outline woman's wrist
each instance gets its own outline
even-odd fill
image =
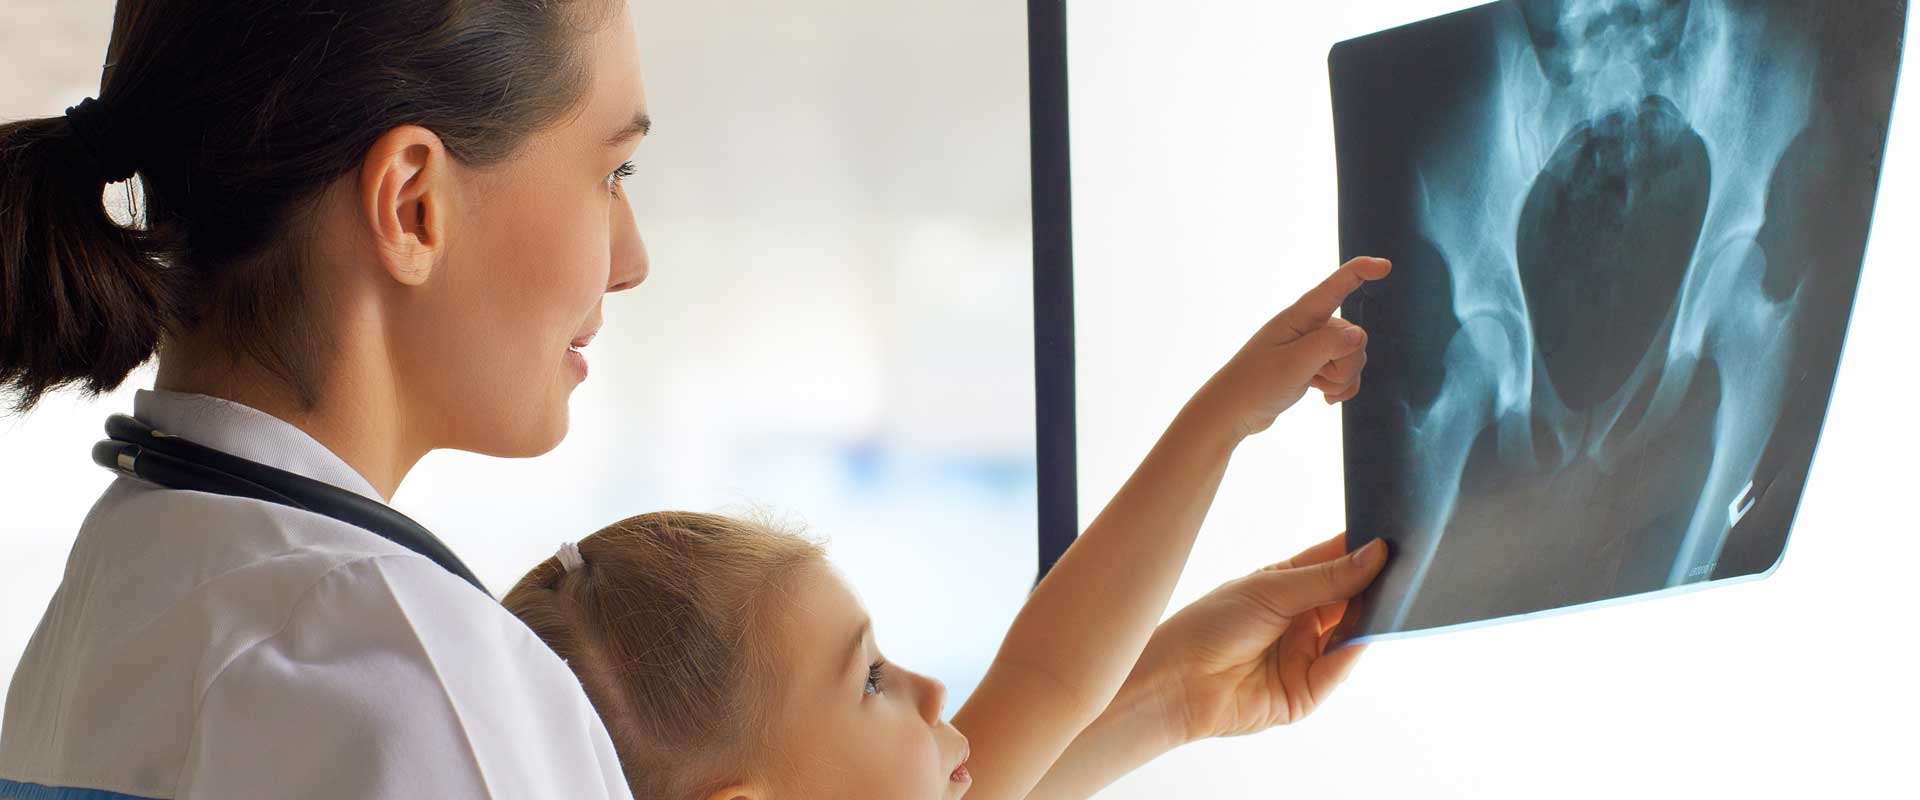
[[[1174,702],[1176,691],[1155,678],[1141,678],[1132,675],[1103,712],[1076,737],[1029,795],[1027,800],[1079,800],[1094,794],[1135,769],[1185,743],[1185,731]]]
[[[1177,677],[1155,671],[1143,672],[1136,671],[1123,685],[1100,718],[1110,727],[1127,731],[1142,752],[1150,753],[1150,759],[1190,742],[1190,721],[1185,711],[1183,690]]]

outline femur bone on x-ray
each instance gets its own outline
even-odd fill
[[[1395,273],[1350,298],[1343,314],[1371,331],[1368,387],[1345,410],[1349,545],[1387,537],[1395,559],[1342,625],[1343,642],[1511,617],[1771,572],[1781,556],[1825,413],[1858,280],[1886,136],[1907,11],[1905,0],[1512,0],[1340,43],[1330,57],[1339,165],[1342,254],[1393,258]]]

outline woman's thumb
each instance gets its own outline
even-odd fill
[[[1260,603],[1281,616],[1292,617],[1317,607],[1348,599],[1363,589],[1372,581],[1386,561],[1387,546],[1384,540],[1376,539],[1347,556],[1296,568],[1258,572],[1247,577],[1249,590]]]

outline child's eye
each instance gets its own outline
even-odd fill
[[[867,680],[865,686],[865,695],[877,694],[882,691],[882,687],[884,675],[883,670],[884,660],[879,660],[870,665]]]
[[[629,177],[636,171],[633,162],[629,161],[624,163],[608,175],[608,186],[610,193],[619,185],[624,178]]]

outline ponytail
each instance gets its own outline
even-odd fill
[[[802,567],[826,562],[823,544],[763,510],[744,518],[680,511],[662,511],[627,518],[584,538],[563,557],[548,558],[523,577],[501,602],[571,667],[606,727],[635,799],[703,797],[730,783],[758,778],[776,784],[787,778],[766,739],[783,670],[774,640],[778,599]]]
[[[142,230],[123,227],[109,217],[102,201],[106,185],[133,170],[126,154],[100,148],[114,132],[99,129],[97,101],[87,100],[64,117],[25,120],[0,124],[0,393],[15,412],[26,413],[49,391],[78,384],[91,396],[114,389],[154,354],[161,336],[180,321],[184,291],[179,277],[160,263]]]

